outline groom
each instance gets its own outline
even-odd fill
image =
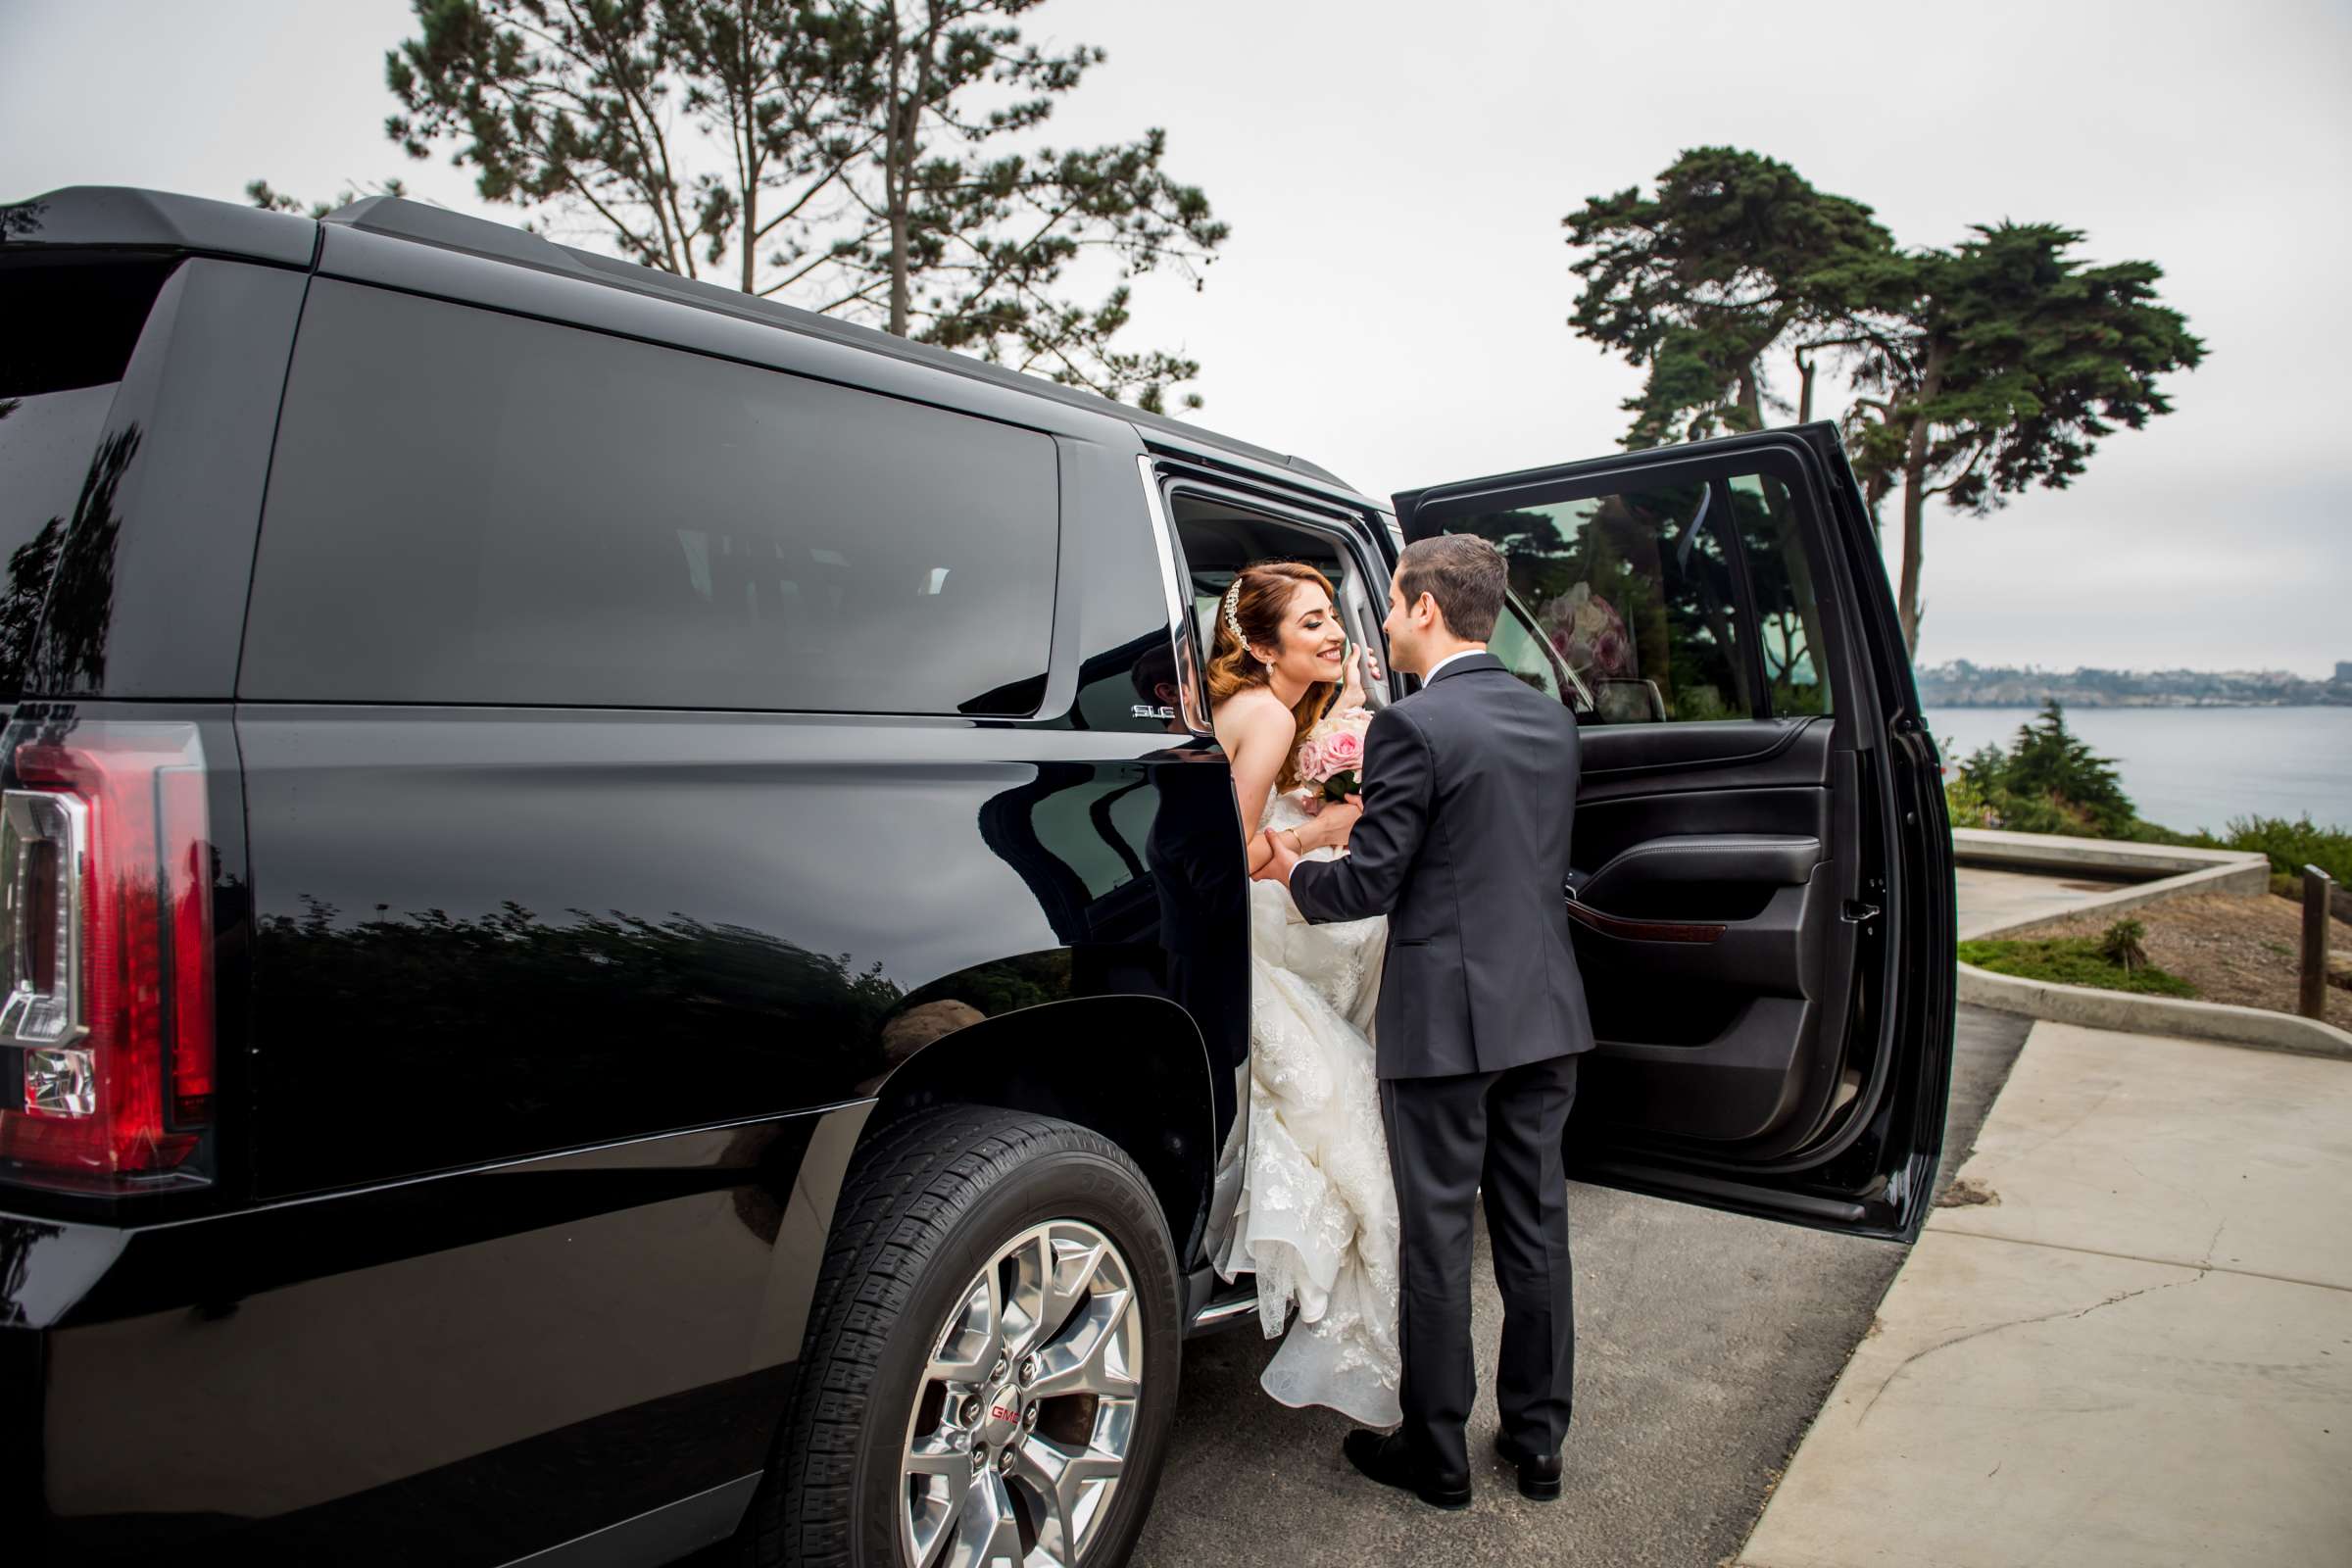
[[[1481,1187],[1504,1317],[1495,1391],[1501,1418],[1496,1452],[1517,1466],[1522,1494],[1545,1501],[1560,1494],[1560,1448],[1570,1420],[1574,1334],[1562,1134],[1576,1087],[1576,1056],[1594,1043],[1568,933],[1564,895],[1580,755],[1576,723],[1564,705],[1520,681],[1485,648],[1505,599],[1506,564],[1488,542],[1450,534],[1408,545],[1393,579],[1385,628],[1395,665],[1421,674],[1424,690],[1380,711],[1367,733],[1361,816],[1344,859],[1302,862],[1273,834],[1274,858],[1258,874],[1286,880],[1298,907],[1314,923],[1389,915],[1389,943],[1376,1018],[1377,1067],[1401,1225],[1402,1426],[1393,1435],[1353,1431],[1343,1450],[1362,1473],[1443,1508],[1466,1507],[1472,1494],[1464,1426],[1476,1392],[1470,1337],[1473,1206]]]

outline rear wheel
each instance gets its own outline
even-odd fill
[[[760,1562],[848,1568],[1117,1563],[1139,1532],[1163,1455],[1178,1384],[1180,1294],[1166,1224],[1148,1183],[1122,1152],[1093,1132],[1047,1117],[974,1106],[925,1113],[883,1132],[859,1156],[843,1193],[780,1453],[750,1520]]]

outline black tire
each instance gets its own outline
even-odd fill
[[[1121,1149],[1090,1130],[1041,1115],[974,1105],[922,1112],[882,1130],[856,1157],[838,1204],[792,1401],[774,1458],[746,1522],[752,1559],[764,1568],[900,1568],[906,1432],[935,1341],[966,1289],[995,1251],[1032,1226],[1066,1218],[1095,1226],[1114,1244],[1130,1266],[1135,1306],[1142,1310],[1144,1358],[1135,1434],[1106,1514],[1086,1541],[1084,1568],[1107,1568],[1125,1561],[1150,1506],[1175,1412],[1181,1354],[1181,1287],[1165,1218],[1148,1182]]]

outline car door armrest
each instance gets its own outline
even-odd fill
[[[1571,889],[1580,901],[1606,906],[1613,895],[1636,885],[1734,883],[1803,886],[1822,858],[1820,840],[1806,835],[1736,834],[1667,835],[1643,841],[1621,852],[1578,885],[1572,876]]]

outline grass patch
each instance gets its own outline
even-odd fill
[[[1959,960],[1990,971],[2032,980],[2191,999],[2199,993],[2189,982],[2145,962],[2130,968],[2110,958],[2099,940],[2085,937],[2036,940],[1993,939],[1968,941],[1959,944]]]

